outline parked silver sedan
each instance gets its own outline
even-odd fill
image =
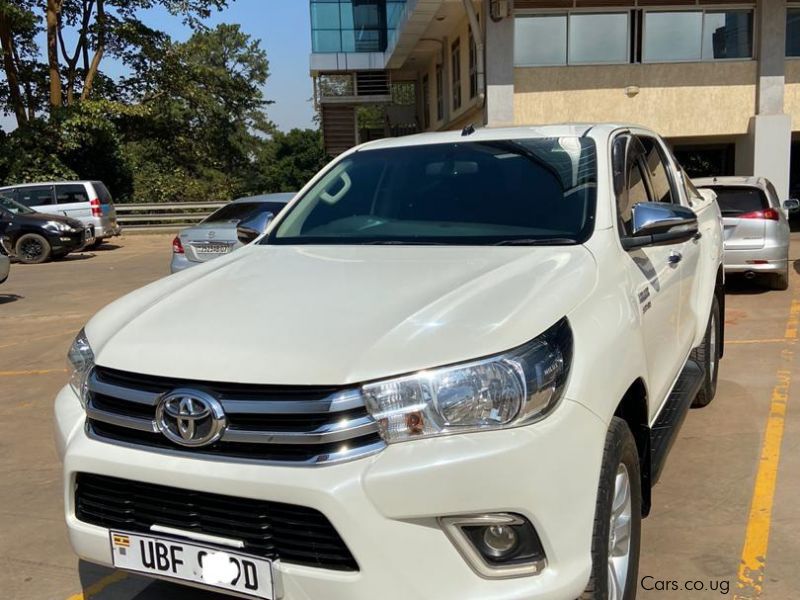
[[[174,273],[229,253],[242,245],[237,238],[237,225],[248,224],[251,229],[263,231],[269,223],[286,205],[294,197],[295,193],[278,193],[239,198],[220,208],[198,224],[180,231],[173,241],[172,246],[173,250],[170,271]]]
[[[725,242],[725,273],[743,273],[749,278],[760,276],[768,277],[773,289],[787,290],[789,270],[788,256],[790,232],[787,214],[800,208],[800,200],[786,200],[782,204],[772,183],[764,177],[718,177],[694,179],[695,187],[710,189],[715,192],[723,218]]]

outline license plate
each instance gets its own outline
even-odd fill
[[[270,560],[171,539],[118,531],[109,531],[114,566],[120,569],[195,583],[221,590],[229,591],[259,599],[274,600],[272,565]]]
[[[230,250],[231,246],[226,244],[205,244],[196,246],[195,245],[195,249],[198,254],[222,254],[226,253]]]

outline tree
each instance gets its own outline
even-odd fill
[[[3,56],[3,67],[6,77],[5,85],[0,91],[0,97],[16,116],[19,125],[35,117],[36,105],[33,98],[32,83],[29,78],[30,74],[22,58],[34,53],[34,37],[38,30],[36,18],[33,13],[33,4],[35,0],[16,0],[12,3],[8,0],[0,0],[0,44]]]
[[[262,149],[258,156],[255,176],[256,192],[284,192],[297,191],[331,159],[324,152],[321,135],[318,130],[304,129],[293,129],[287,133],[276,131]]]

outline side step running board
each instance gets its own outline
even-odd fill
[[[704,369],[697,363],[690,359],[684,367],[650,432],[651,464],[651,485],[657,482],[669,452],[686,415],[704,380]]]

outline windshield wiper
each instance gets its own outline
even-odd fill
[[[537,239],[510,239],[501,241],[494,244],[496,246],[552,246],[575,245],[577,244],[576,240],[569,238],[541,238]]]

